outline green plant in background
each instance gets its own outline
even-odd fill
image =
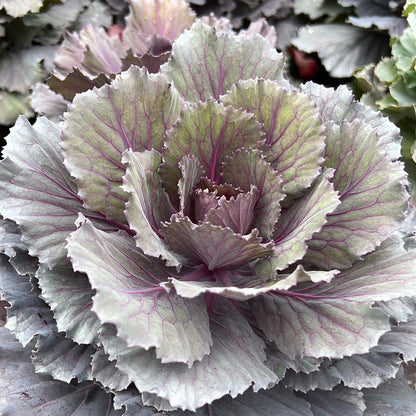
[[[169,59],[154,73],[134,65],[103,85],[75,95],[61,124],[41,117],[32,125],[22,116],[11,130],[0,167],[0,212],[4,219],[0,236],[3,263],[0,276],[1,296],[10,303],[6,328],[2,329],[0,369],[5,381],[0,393],[0,413],[28,415],[41,408],[46,414],[111,415],[170,415],[315,416],[338,413],[353,416],[415,414],[416,396],[403,379],[401,364],[416,357],[415,332],[416,250],[408,235],[408,199],[406,174],[400,161],[400,139],[397,127],[372,109],[354,101],[346,86],[335,90],[311,83],[295,88],[283,76],[284,57],[260,35],[236,35],[230,30],[215,29],[198,20],[173,42]]]
[[[391,41],[391,56],[382,59],[379,63],[367,66],[358,71],[355,75],[357,86],[361,94],[361,101],[380,110],[399,126],[403,137],[402,156],[406,163],[406,167],[412,181],[416,181],[416,167],[415,163],[416,157],[415,139],[416,119],[415,109],[416,103],[416,6],[415,0],[409,0],[404,7],[404,14],[407,19],[409,26],[400,37],[393,37]]]
[[[298,36],[293,39],[294,46],[301,50],[309,53],[316,52],[325,68],[332,77],[339,78],[351,77],[354,71],[366,64],[379,62],[381,58],[389,53],[389,40],[391,36],[400,36],[406,26],[406,21],[402,16],[402,11],[404,0],[391,1],[387,0],[320,0],[316,1],[302,0],[294,0],[294,14],[307,16],[315,23],[306,25],[300,28]]]

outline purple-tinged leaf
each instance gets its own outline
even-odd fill
[[[307,241],[311,239],[314,233],[321,230],[326,222],[327,215],[335,210],[340,203],[337,192],[333,190],[333,185],[328,181],[332,176],[332,171],[326,171],[317,178],[312,186],[305,193],[301,198],[297,200],[281,213],[279,220],[276,225],[273,235],[273,255],[256,264],[254,267],[255,273],[267,279],[274,278],[276,270],[283,270],[289,265],[294,263],[303,257],[307,250]]]
[[[0,63],[0,88],[12,92],[18,92],[24,94],[30,92],[30,87],[38,82],[42,82],[45,78],[47,74],[42,65],[42,61],[52,61],[56,48],[48,46],[37,46],[33,45],[31,48],[23,49],[14,48],[2,52]]]
[[[125,221],[123,211],[128,196],[121,186],[125,168],[121,162],[123,152],[127,149],[134,151],[141,151],[154,149],[160,151],[164,143],[166,131],[177,118],[182,107],[182,100],[164,77],[158,74],[148,74],[146,70],[133,67],[119,75],[112,84],[76,96],[66,116],[63,141],[65,152],[65,163],[79,185],[79,194],[84,197],[86,206],[105,213],[109,217],[121,222]]]
[[[242,416],[275,416],[279,415],[286,416],[314,416],[311,411],[309,403],[302,398],[295,395],[293,391],[280,385],[268,390],[264,390],[254,393],[249,390],[242,395],[232,399],[227,396],[208,405],[200,409],[195,413],[178,411],[172,413],[172,416],[233,416],[237,415]]]
[[[266,145],[270,146],[271,154],[267,155],[267,159],[281,176],[283,189],[286,194],[298,196],[309,186],[319,173],[320,165],[323,161],[324,145],[324,131],[318,112],[305,94],[293,91],[289,92],[280,86],[279,82],[260,79],[242,81],[232,87],[231,91],[226,96],[221,97],[221,101],[236,108],[240,108],[254,114],[258,120],[263,124],[266,135]]]
[[[174,85],[187,101],[193,102],[204,101],[210,98],[218,99],[220,95],[224,94],[238,81],[256,77],[283,81],[283,55],[276,52],[275,48],[271,47],[267,40],[259,35],[245,36],[235,36],[234,34],[222,31],[218,32],[212,27],[207,26],[201,22],[196,22],[190,30],[181,35],[173,45],[171,58],[169,62],[161,67],[161,71],[173,80]],[[246,54],[241,52],[246,50]]]
[[[396,160],[400,157],[401,141],[400,131],[397,126],[390,121],[379,112],[377,112],[359,102],[355,101],[354,96],[347,86],[341,85],[335,90],[315,83],[309,82],[301,86],[301,88],[315,104],[321,115],[323,122],[330,126],[334,122],[339,125],[346,121],[351,123],[355,120],[363,120],[373,128],[376,132],[379,140],[391,160]]]
[[[166,142],[166,147],[163,151],[163,158],[165,162],[161,167],[161,174],[169,194],[177,194],[177,184],[181,176],[179,165],[184,156],[195,156],[211,181],[215,182],[219,181],[223,163],[235,150],[259,146],[263,141],[263,132],[261,126],[256,120],[254,115],[243,112],[209,99],[207,102],[199,103],[183,110],[180,123],[176,124],[169,132]]]
[[[407,416],[416,414],[416,393],[407,383],[402,371],[400,371],[397,377],[382,384],[377,389],[363,389],[364,397],[366,408],[363,416]]]
[[[254,208],[258,198],[258,193],[256,188],[253,185],[248,193],[239,193],[236,198],[232,197],[228,200],[222,195],[218,200],[218,207],[209,211],[205,218],[206,222],[215,225],[232,229],[235,233],[243,235],[247,234],[253,227],[252,226],[254,214]]]
[[[416,359],[416,315],[411,315],[407,322],[400,322],[397,326],[393,326],[391,331],[388,332],[381,337],[379,341],[379,347],[381,351],[386,352],[400,353],[403,360],[405,362]]]
[[[168,220],[174,212],[174,210],[170,203],[168,196],[162,187],[160,177],[158,173],[158,168],[162,161],[160,153],[152,149],[151,151],[137,152],[126,151],[123,156],[122,163],[128,163],[125,175],[123,179],[123,190],[132,194],[126,205],[125,215],[129,224],[130,228],[136,232],[135,237],[136,245],[147,255],[165,260],[168,266],[174,266],[178,267],[184,263],[184,259],[171,252],[164,242],[160,230],[162,222]]]
[[[182,279],[169,278],[169,282],[161,285],[168,290],[173,286],[177,294],[182,297],[189,298],[197,297],[202,294],[210,294],[223,296],[235,300],[242,301],[250,299],[263,294],[277,290],[286,290],[301,282],[310,282],[314,277],[314,272],[305,272],[301,266],[298,266],[294,272],[288,275],[280,276],[280,281],[270,280],[266,282],[259,280],[255,275],[246,287],[246,285],[240,287],[232,286],[225,286],[224,283],[231,282],[231,276],[226,272],[214,272],[213,276],[218,278],[216,282],[208,281],[193,281]],[[336,271],[323,273],[319,276],[324,277],[328,280],[332,279],[336,273]]]
[[[103,349],[99,349],[92,355],[91,366],[91,375],[94,380],[102,384],[106,389],[110,389],[113,391],[118,391],[127,389],[131,382],[130,378],[115,367],[116,361],[110,361],[107,354],[106,355]]]
[[[19,118],[8,137],[8,143],[3,152],[5,158],[1,163],[2,169],[0,173],[0,212],[4,218],[11,219],[20,225],[23,241],[29,249],[29,254],[39,257],[40,262],[52,267],[60,262],[66,261],[65,238],[75,228],[74,223],[79,211],[86,213],[82,206],[82,202],[76,193],[76,186],[63,163],[60,145],[60,137],[61,131],[58,126],[43,118],[38,119],[33,126],[24,118]]]
[[[69,414],[75,414],[79,416],[95,416],[99,415],[114,416],[120,416],[121,412],[111,410],[111,396],[94,384],[86,382],[79,384],[70,384],[56,380],[49,376],[35,373],[30,357],[31,351],[28,347],[25,351],[6,328],[0,328],[0,336],[2,340],[0,351],[0,372],[2,376],[2,388],[0,392],[0,412],[5,415],[33,416],[38,415],[57,415],[62,414],[62,408]]]
[[[264,158],[262,154],[259,150],[241,150],[236,152],[226,159],[224,165],[222,179],[227,183],[232,183],[235,187],[239,187],[245,192],[249,192],[252,185],[256,186],[258,193],[257,202],[254,208],[254,217],[253,228],[257,228],[261,237],[266,241],[271,239],[273,230],[280,213],[280,202],[283,198],[284,194],[281,189],[281,179],[278,174]]]
[[[97,292],[93,299],[93,310],[102,322],[113,323],[117,328],[117,333],[130,346],[135,347],[139,346],[146,349],[155,347],[157,356],[163,363],[178,362],[192,364],[195,360],[199,360],[210,351],[211,337],[204,298],[192,299],[183,299],[173,294],[169,294],[159,286],[160,282],[167,281],[170,274],[169,270],[160,263],[145,256],[137,249],[133,239],[124,233],[110,234],[97,230],[90,222],[86,222],[68,238],[68,250],[74,269],[86,273],[92,287]]]
[[[62,81],[75,70],[79,70],[81,74],[92,80],[101,74],[116,74],[122,71],[122,59],[127,55],[119,36],[110,36],[104,28],[98,28],[92,25],[88,25],[82,29],[79,33],[66,33],[64,41],[62,45],[58,50],[55,57],[55,69],[53,74],[57,79]]]
[[[338,386],[330,391],[318,390],[313,391],[306,394],[300,394],[299,396],[307,401],[311,406],[311,410],[314,416],[363,416],[363,412],[366,407],[362,392],[342,386]]]
[[[195,19],[195,14],[192,10],[187,2],[183,0],[144,0],[138,1],[130,2],[130,13],[126,18],[126,28],[123,33],[123,40],[127,48],[132,49],[134,53],[141,55],[145,53],[154,46],[155,39],[165,39],[168,45],[172,43],[183,31],[191,26]]]
[[[405,175],[403,167],[399,162],[389,162],[384,152],[373,129],[365,123],[358,120],[352,123],[342,123],[340,127],[335,125],[328,129],[325,166],[336,169],[333,180],[334,188],[338,191],[341,203],[332,214],[327,215],[327,222],[320,232],[316,233],[312,240],[308,241],[309,248],[304,260],[327,268],[348,268],[363,255],[371,251],[394,232],[398,227],[398,221],[404,218],[407,207],[407,195],[403,184]]]
[[[40,292],[38,288],[33,288],[28,276],[22,276],[18,274],[9,263],[7,257],[1,253],[0,258],[0,283],[1,299],[7,301],[11,306],[6,309],[7,313],[7,322],[5,326],[12,332],[23,346],[29,344],[35,336],[41,334],[48,335],[55,326],[51,310],[45,302],[39,298]]]
[[[52,333],[47,336],[40,335],[37,340],[32,357],[32,362],[35,368],[36,373],[52,375],[55,380],[64,381],[68,383],[75,378],[80,382],[86,380],[91,380],[91,355],[95,353],[95,348],[91,345],[79,345],[61,333]]]
[[[175,252],[191,260],[197,264],[202,263],[206,265],[209,270],[231,268],[271,254],[271,245],[261,243],[256,231],[244,236],[235,233],[230,229],[212,225],[208,223],[196,224],[192,223],[188,217],[183,217],[173,216],[170,223],[165,223],[163,230],[168,246]]]
[[[184,156],[182,160],[178,163],[182,174],[182,176],[179,180],[178,185],[178,191],[180,202],[180,212],[184,215],[189,216],[191,208],[191,199],[193,191],[196,185],[201,178],[205,177],[205,172],[201,164],[196,156],[192,155],[188,156]]]
[[[44,84],[38,83],[32,88],[32,92],[30,101],[30,105],[38,115],[44,116],[53,122],[57,122],[61,119],[64,112],[67,108],[69,102],[63,98],[63,96],[51,90],[48,86]]]
[[[65,267],[55,268],[51,270],[44,266],[40,266],[36,274],[42,291],[41,296],[49,305],[53,312],[57,325],[58,330],[66,333],[67,336],[80,344],[96,343],[98,340],[98,331],[101,323],[91,309],[93,292],[86,276],[80,273],[75,273],[69,265]]]
[[[378,248],[373,252],[364,257],[364,259],[355,263],[351,268],[344,270],[330,282],[306,289],[307,293],[314,296],[339,297],[353,301],[366,302],[387,301],[407,296],[415,297],[416,291],[416,276],[414,272],[416,265],[416,248],[407,252],[401,247],[396,244],[399,237],[397,236],[387,240]]]
[[[134,385],[123,391],[118,392],[114,392],[114,400],[113,405],[115,409],[124,409],[122,416],[166,416],[165,412],[160,413],[156,411],[154,407],[148,407],[144,405],[142,399],[142,395],[138,391],[134,386]]]
[[[284,381],[285,385],[292,387],[297,391],[307,392],[318,388],[324,390],[330,390],[336,385],[341,383],[345,386],[360,390],[363,388],[373,388],[395,376],[402,363],[402,360],[397,352],[383,352],[378,344],[367,353],[361,355],[357,354],[338,360],[324,360],[320,368],[313,372],[307,374],[301,373],[296,374],[291,371],[288,372]]]
[[[155,358],[154,352],[136,348],[128,348],[124,342],[116,336],[115,327],[105,326],[101,334],[104,346],[110,357],[117,359],[117,366],[129,375],[138,389],[143,392],[149,392],[169,401],[170,405],[174,407],[194,411],[205,404],[229,394],[234,397],[242,393],[253,385],[254,391],[267,388],[276,381],[276,376],[263,364],[266,358],[263,341],[255,334],[243,316],[225,299],[214,299],[210,312],[210,325],[214,343],[209,354],[200,361],[196,361],[190,369],[182,363],[170,363],[162,365],[159,360]]]
[[[251,300],[251,308],[259,326],[265,333],[267,339],[274,341],[279,349],[290,358],[301,356],[341,358],[348,355],[366,353],[372,347],[377,344],[379,337],[390,329],[387,316],[379,310],[371,307],[371,304],[355,301],[339,295],[325,295],[297,293],[283,291],[279,293],[261,295]]]

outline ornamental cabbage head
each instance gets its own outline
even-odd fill
[[[41,117],[32,125],[21,117],[9,135],[0,169],[0,214],[19,225],[22,242],[16,242],[16,232],[7,221],[2,246],[21,274],[29,272],[32,282],[12,283],[9,268],[2,281],[4,296],[12,306],[7,325],[24,345],[36,339],[36,352],[31,356],[37,372],[68,382],[75,378],[85,383],[75,391],[89,391],[97,385],[114,395],[114,409],[124,408],[125,415],[148,414],[150,407],[177,415],[286,415],[317,416],[339,412],[350,415],[397,414],[397,397],[407,412],[415,410],[414,394],[401,384],[400,364],[416,356],[414,309],[416,250],[403,240],[408,203],[405,171],[398,160],[400,147],[398,129],[380,114],[354,101],[346,86],[333,90],[311,83],[295,88],[283,77],[283,57],[260,35],[240,35],[218,31],[198,21],[173,43],[171,56],[156,74],[134,66],[117,76],[112,83],[76,95],[60,125]],[[17,256],[26,249],[37,261],[24,269]],[[42,312],[46,323],[42,326],[28,311]]]

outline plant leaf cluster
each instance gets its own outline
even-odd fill
[[[404,384],[401,364],[416,357],[415,331],[416,249],[407,237],[408,195],[406,173],[400,159],[400,130],[381,114],[355,101],[348,88],[329,89],[311,82],[296,88],[284,77],[284,57],[260,34],[236,34],[218,20],[215,28],[198,19],[186,31],[174,38],[166,61],[151,73],[145,65],[90,72],[85,47],[77,68],[85,80],[119,72],[100,85],[74,94],[60,123],[40,116],[33,125],[21,116],[11,130],[0,167],[1,260],[0,289],[9,306],[6,326],[19,342],[5,332],[0,365],[6,381],[0,395],[0,413],[22,414],[40,410],[56,414],[58,408],[83,415],[227,415],[256,416],[264,415],[313,416],[344,414],[355,416],[415,414],[415,393]]]

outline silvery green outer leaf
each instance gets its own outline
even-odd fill
[[[398,352],[384,352],[382,347],[378,345],[369,351],[369,353],[360,355],[356,354],[339,360],[324,360],[319,369],[308,373],[300,372],[288,371],[283,382],[287,386],[291,386],[297,391],[307,392],[318,388],[324,390],[330,390],[335,386],[341,383],[346,386],[360,390],[363,388],[375,388],[380,384],[394,377],[402,364],[402,360]]]
[[[233,398],[242,393],[253,385],[254,391],[270,387],[276,380],[276,376],[263,364],[266,357],[264,350],[264,343],[253,331],[246,321],[226,299],[218,299],[211,305],[210,318],[210,324],[213,337],[213,343],[209,355],[200,361],[195,362],[191,368],[181,363],[173,363],[163,364],[149,351],[137,348],[128,348],[122,340],[116,336],[115,328],[107,326],[101,331],[101,338],[105,349],[112,359],[117,359],[117,367],[129,375],[139,390],[153,393],[164,399],[168,400],[171,406],[193,410],[229,393]]]
[[[335,169],[333,181],[334,187],[339,193],[340,205],[327,216],[327,222],[322,228],[308,243],[309,249],[304,260],[329,268],[345,268],[351,266],[353,262],[374,249],[398,228],[398,221],[402,219],[407,206],[407,194],[403,184],[405,175],[401,165],[397,162],[391,163],[386,156],[384,150],[378,143],[378,139],[372,128],[361,121],[356,121],[352,123],[343,123],[340,127],[334,126],[328,130],[326,151],[324,164],[329,168]]]
[[[68,383],[75,378],[80,382],[86,380],[91,380],[91,356],[95,351],[94,345],[79,345],[70,339],[65,337],[62,333],[52,333],[47,336],[39,335],[32,356],[32,362],[35,368],[36,373],[52,375],[54,379],[64,381]]]
[[[130,387],[130,388],[123,391],[117,392],[114,393],[114,409],[124,409],[122,416],[163,416],[167,414],[164,412],[160,413],[156,411],[154,407],[148,407],[144,405],[142,400],[142,396],[134,387]]]
[[[377,416],[381,415],[386,416],[408,416],[416,413],[416,394],[408,385],[401,370],[397,377],[390,380],[382,384],[377,389],[363,389],[366,408],[363,416]]]
[[[113,391],[119,391],[127,389],[131,383],[130,378],[125,374],[118,370],[115,365],[117,363],[114,361],[110,361],[107,354],[105,353],[103,349],[99,349],[92,355],[91,364],[91,375],[94,380],[102,384],[106,389],[110,389]]]
[[[34,416],[52,416],[66,412],[82,416],[95,416],[99,415],[120,416],[121,412],[111,410],[111,397],[106,393],[100,390],[98,386],[88,382],[80,384],[69,384],[56,380],[49,376],[35,373],[33,366],[30,360],[30,348],[24,349],[6,328],[0,328],[0,334],[2,341],[0,349],[0,373],[4,375],[11,375],[3,384],[0,394],[0,412],[5,415]]]
[[[65,122],[63,144],[66,154],[66,166],[77,181],[80,196],[85,199],[85,206],[103,212],[109,217],[120,222],[125,222],[123,212],[125,203],[128,199],[128,195],[121,187],[122,178],[125,173],[125,167],[122,163],[122,154],[125,150],[140,151],[154,149],[160,151],[168,129],[178,117],[183,104],[177,93],[170,85],[165,77],[159,74],[153,75],[142,69],[133,67],[118,76],[111,86],[106,85],[101,88],[86,92],[77,96],[70,107]]]
[[[382,36],[378,33],[373,33],[367,30],[344,24],[338,23],[332,23],[330,24],[319,24],[303,27],[299,31],[299,35],[292,42],[298,49],[309,53],[313,52],[317,52],[324,66],[331,76],[338,78],[348,77],[352,76],[354,70],[372,62],[378,62],[380,58],[388,53],[388,36]]]
[[[93,292],[86,276],[80,273],[75,273],[70,265],[66,265],[66,267],[58,267],[51,270],[44,266],[40,266],[36,274],[42,292],[41,297],[48,303],[54,314],[58,330],[66,333],[66,335],[78,343],[83,344],[95,343],[97,340],[97,333],[101,323],[91,309]]]
[[[76,270],[87,273],[92,288],[96,290],[96,294],[93,298],[93,310],[102,321],[117,325],[118,334],[130,347],[156,348],[156,355],[164,363],[176,362],[187,363],[190,367],[194,361],[202,359],[204,355],[209,353],[212,342],[208,324],[208,319],[203,298],[185,300],[174,294],[169,294],[158,285],[170,276],[169,271],[163,265],[144,256],[136,247],[133,239],[124,233],[110,234],[98,230],[89,222],[85,222],[68,240],[69,255]]]
[[[82,201],[77,195],[76,185],[65,167],[63,161],[62,149],[60,145],[61,131],[59,126],[43,118],[39,118],[33,126],[25,118],[20,117],[8,137],[8,144],[3,151],[5,158],[1,163],[2,168],[0,174],[0,207],[3,217],[11,219],[21,226],[22,240],[27,246],[31,255],[39,257],[40,262],[52,267],[59,263],[66,262],[65,238],[75,227],[74,223],[79,212],[86,212],[82,205]]]
[[[45,302],[39,298],[39,290],[32,292],[32,285],[29,280],[28,276],[22,276],[18,274],[9,263],[7,257],[1,253],[0,286],[3,301],[7,300],[11,306],[7,311],[8,319],[6,324],[6,328],[13,332],[16,337],[23,346],[28,345],[37,334],[44,334],[46,335],[50,333],[50,325],[54,326],[53,315]]]
[[[379,112],[375,111],[359,102],[355,101],[354,97],[351,91],[344,85],[339,86],[336,90],[311,82],[308,82],[300,87],[305,92],[317,107],[322,118],[331,125],[333,123],[340,125],[344,122],[352,122],[355,120],[363,120],[373,128],[376,132],[379,140],[390,159],[394,161],[400,157],[401,141],[400,131],[398,127],[390,121]]]
[[[400,353],[405,362],[416,359],[416,317],[414,314],[409,317],[407,322],[401,322],[390,331],[383,335],[380,340],[380,350],[387,352],[395,352]]]
[[[191,102],[212,98],[216,99],[226,92],[238,81],[257,77],[266,79],[283,80],[283,55],[277,53],[264,38],[258,35],[235,37],[231,34],[226,32],[219,32],[197,21],[191,30],[187,31],[172,45],[172,56],[169,62],[161,67],[161,71],[168,76],[185,99]],[[242,60],[238,58],[243,48],[252,52]]]

